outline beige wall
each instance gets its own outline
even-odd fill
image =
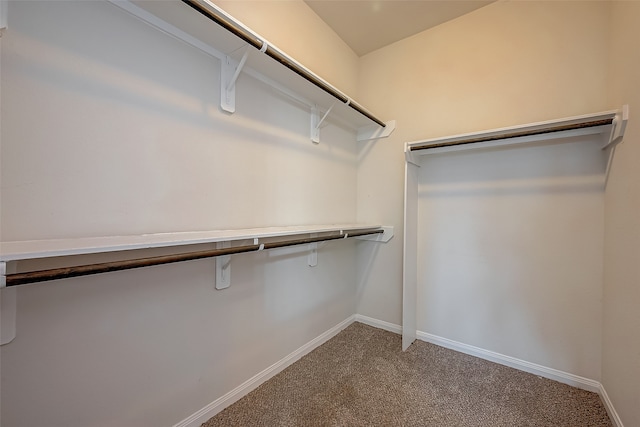
[[[358,59],[357,55],[337,36],[333,30],[312,11],[302,0],[272,1],[253,1],[215,0],[215,3],[232,16],[246,25],[344,93],[356,99]]]
[[[603,223],[603,162],[595,142],[559,147],[434,157],[422,164],[420,179],[420,231],[418,309],[418,330],[594,379],[600,378]],[[365,56],[361,60],[359,95],[362,103],[382,116],[397,119],[399,127],[390,139],[361,145],[358,175],[358,218],[362,220],[394,224],[402,235],[403,142],[607,110],[607,66],[609,14],[607,2],[499,2]],[[364,270],[367,260],[359,254],[362,269],[369,274],[360,276],[358,313],[398,324],[401,318],[401,240],[381,248],[370,271]]]
[[[354,222],[356,215],[356,149],[353,132],[331,124],[323,128],[321,145],[309,141],[309,112],[251,77],[243,76],[237,87],[237,113],[230,115],[219,111],[218,61],[144,24],[108,2],[10,2],[10,28],[2,35],[1,212],[2,240],[53,238],[271,226]],[[319,250],[317,267],[307,267],[307,248],[292,248],[232,257],[231,288],[216,292],[214,260],[203,260],[26,286],[17,289],[17,338],[1,348],[2,425],[20,427],[43,426],[166,426],[180,422],[355,313],[355,241],[328,243]],[[306,16],[289,16],[304,23]],[[322,37],[314,43],[332,43]]]
[[[630,104],[630,120],[624,140],[617,148],[605,197],[606,208],[605,215],[604,313],[602,382],[625,426],[640,426],[640,218],[640,172],[637,162],[640,157],[640,66],[640,50],[637,45],[640,38],[640,2],[613,2],[611,20],[611,50],[609,59],[610,104],[614,106],[626,103]]]

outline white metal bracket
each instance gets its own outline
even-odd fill
[[[616,147],[623,139],[629,116],[629,105],[623,105],[622,109],[616,115],[613,120],[612,127],[610,134],[608,135],[602,150],[609,150],[605,174],[605,186],[608,181],[610,171]]]
[[[7,266],[6,262],[0,262],[0,275],[2,282],[0,288],[0,345],[4,345],[10,343],[16,336],[16,310],[17,300],[16,295],[17,289],[13,287],[7,288],[6,283]]]
[[[233,114],[235,111],[235,106],[236,94],[235,90],[236,86],[236,82],[248,58],[249,50],[246,50],[239,63],[238,63],[229,56],[227,55],[222,62],[221,67],[220,89],[221,99],[221,109]]]
[[[320,118],[319,110],[317,105],[312,106],[311,109],[310,137],[311,141],[317,144],[320,140],[320,128],[322,124],[328,116],[335,105],[335,103],[333,103],[330,108],[326,111],[324,115]]]
[[[613,119],[612,127],[610,135],[609,135],[605,144],[602,148],[603,150],[616,145],[622,141],[626,128],[629,116],[629,105],[624,105],[621,110],[617,113]]]
[[[359,240],[365,240],[386,243],[392,239],[394,235],[394,226],[383,226],[381,227],[384,231],[384,233],[354,237]]]
[[[414,165],[420,167],[420,163],[417,156],[410,150],[409,143],[405,143],[405,147],[404,151],[405,155],[405,161]]]
[[[231,270],[230,265],[231,259],[231,255],[223,255],[219,256],[215,259],[216,267],[216,271],[215,288],[219,290],[228,288],[230,285],[230,276]],[[218,249],[224,248],[228,248],[231,246],[231,242],[228,241],[224,242],[220,242],[216,245]]]
[[[1,261],[0,264],[0,288],[5,288],[6,286],[7,262]]]
[[[309,244],[308,264],[311,268],[317,266],[317,259],[318,261],[317,254],[318,244],[319,243],[315,242]],[[309,236],[312,237],[317,237],[317,233],[313,233]]]
[[[377,125],[367,126],[358,129],[357,136],[357,141],[364,141],[389,137],[396,127],[396,120],[392,120],[385,123],[385,128]]]
[[[320,140],[320,130],[319,125],[320,119],[318,107],[316,104],[311,107],[310,120],[310,138],[313,143],[318,144]]]
[[[320,129],[322,124],[330,112],[334,108],[335,102],[326,112],[321,119],[320,115],[320,111],[317,105],[313,105],[311,108],[310,119],[310,138],[313,143],[318,144],[320,141]]]

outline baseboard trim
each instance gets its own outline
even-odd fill
[[[556,381],[599,394],[601,398],[614,427],[624,427],[623,423],[607,393],[604,387],[600,382],[565,372],[501,354],[424,332],[417,331],[417,339],[477,357]],[[402,326],[357,314],[354,320],[381,329],[400,334],[402,333]]]
[[[612,402],[609,397],[603,385],[601,384],[598,392],[601,398],[609,416],[614,426],[615,427],[624,427],[621,419],[619,415],[615,409]]]
[[[217,399],[195,413],[178,423],[173,427],[198,427],[203,423],[250,392],[298,360],[336,335],[356,320],[356,315],[352,315],[340,323],[304,345],[246,381],[239,386]]]
[[[455,341],[424,332],[418,331],[417,334],[418,339],[457,351],[510,367],[556,381],[589,391],[598,393],[602,385],[597,381],[540,365],[516,358]]]
[[[392,332],[398,334],[402,334],[402,326],[398,325],[384,321],[358,314],[355,314],[355,321],[374,327]]]
[[[357,314],[351,316],[243,383],[229,392],[182,421],[174,425],[174,427],[197,427],[259,386],[325,342],[356,321],[367,325],[399,334],[403,333],[400,325]],[[624,427],[624,426],[603,385],[597,381],[522,360],[417,330],[417,339],[503,365],[599,394],[610,418],[615,427]]]
[[[579,388],[598,393],[603,389],[599,382],[572,374],[519,359],[459,342],[417,330],[417,339],[437,345],[456,351],[474,356],[536,375],[564,383]],[[354,320],[375,327],[396,333],[402,333],[402,326],[360,315],[356,315]]]

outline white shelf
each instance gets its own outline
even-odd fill
[[[0,262],[5,262],[52,257],[78,255],[166,247],[170,247],[253,239],[260,239],[317,233],[345,232],[367,229],[378,229],[382,226],[367,224],[335,224],[331,225],[317,225],[261,228],[228,230],[217,230],[194,232],[162,233],[139,235],[94,237],[86,238],[19,241],[0,242]]]
[[[246,42],[212,21],[181,1],[142,1],[108,0],[113,4],[133,15],[150,25],[189,44],[198,49],[225,62],[228,55],[234,62],[234,68],[240,62],[244,52],[249,52],[243,72],[277,89],[309,107],[318,106],[322,113],[333,107],[330,117],[334,118],[354,129],[380,129],[379,125],[308,81],[265,54],[250,46]],[[281,51],[280,52],[287,58],[287,62],[296,64],[305,71],[350,100],[351,98]],[[229,15],[225,15],[261,40],[267,42],[272,49],[276,47]],[[213,8],[220,9],[208,2]]]
[[[405,150],[407,161],[415,162],[414,156],[419,156],[467,150],[474,150],[514,145],[531,144],[547,140],[556,140],[560,143],[572,137],[587,135],[603,135],[603,148],[607,148],[622,139],[628,118],[628,107],[624,106],[621,110],[609,111],[534,123],[443,137],[416,141],[406,143]]]

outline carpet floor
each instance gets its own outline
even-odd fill
[[[232,426],[431,426],[445,427],[548,426],[579,427],[612,426],[599,395],[421,341],[417,341],[405,352],[401,351],[401,336],[359,323],[355,323],[202,425],[203,427]]]

